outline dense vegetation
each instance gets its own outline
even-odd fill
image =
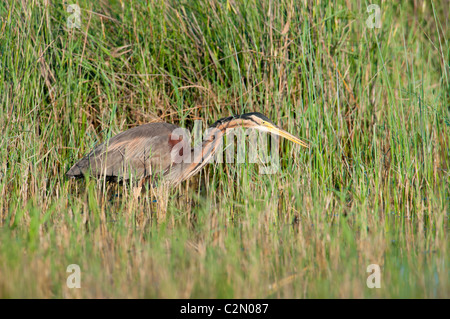
[[[379,2],[381,28],[369,28],[374,18],[365,1],[176,0],[158,1],[76,1],[80,9],[80,28],[73,27],[77,11],[67,12],[70,2],[46,0],[1,1],[0,5],[0,297],[40,297],[61,298],[84,297],[192,297],[269,298],[352,297],[404,297],[449,298],[449,250],[450,78],[449,7],[446,1]],[[118,186],[91,179],[70,181],[63,174],[96,144],[130,127],[153,121],[167,121],[192,129],[195,120],[202,120],[205,126],[222,117],[253,111],[261,112],[288,131],[312,144],[308,151],[283,139],[279,148],[280,168],[276,174],[259,174],[259,164],[209,164],[198,176],[174,189],[148,189],[145,197],[136,200],[129,185]],[[70,289],[66,286],[67,266],[75,263],[81,268],[81,289]],[[368,264],[381,266],[381,289],[369,289],[366,284]]]

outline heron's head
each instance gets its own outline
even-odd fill
[[[284,130],[280,128],[264,115],[257,112],[247,113],[241,115],[237,115],[225,118],[218,121],[211,126],[216,127],[220,129],[224,129],[238,127],[253,128],[262,131],[271,133],[285,138],[304,147],[309,148],[308,144]]]

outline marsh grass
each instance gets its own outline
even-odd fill
[[[448,255],[450,93],[449,7],[445,1],[380,3],[382,23],[381,29],[369,29],[366,25],[368,3],[356,1],[77,1],[81,9],[81,29],[67,28],[67,5],[59,1],[21,1],[5,1],[0,4],[0,129],[0,297],[77,298],[143,297],[156,298],[309,298],[313,297],[354,298],[449,298]],[[258,164],[209,164],[199,175],[175,189],[146,189],[138,200],[128,185],[113,185],[91,179],[71,182],[63,174],[96,144],[121,131],[140,124],[163,120],[191,128],[198,118],[206,125],[229,114],[261,111],[286,130],[309,141],[313,147],[306,151],[287,141],[281,141],[279,173],[260,175]],[[81,269],[81,289],[67,289],[67,265],[78,264]],[[367,289],[367,265],[381,265],[381,289]]]

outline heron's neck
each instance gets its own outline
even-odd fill
[[[191,177],[196,174],[208,163],[209,163],[223,142],[223,137],[225,130],[215,127],[210,127],[207,132],[202,142],[198,143],[195,147],[191,149],[190,157],[188,157],[180,163],[173,164],[169,172],[167,173],[166,178],[173,183],[177,184]]]
[[[187,178],[188,178],[194,175],[208,163],[210,162],[217,151],[223,144],[223,139],[224,131],[214,127],[210,127],[202,142],[197,145],[193,148],[191,152],[191,156],[192,164],[194,168]]]
[[[231,116],[217,121],[209,127],[203,141],[195,146],[191,151],[189,160],[185,160],[180,163],[173,164],[170,170],[166,173],[166,177],[172,184],[177,184],[187,179],[196,174],[208,163],[209,163],[217,151],[223,144],[223,137],[225,133],[237,127],[245,126],[244,120],[238,116]]]

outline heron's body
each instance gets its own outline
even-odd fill
[[[171,152],[174,145],[170,143],[170,138],[172,131],[179,127],[175,125],[167,123],[150,123],[132,128],[116,135],[97,147],[73,166],[66,174],[70,177],[82,177],[88,173],[94,176],[103,177],[114,180],[120,179],[127,180],[131,178],[139,179],[164,172],[171,166]]]
[[[173,134],[178,127],[168,123],[150,123],[135,127],[116,135],[97,147],[73,166],[66,174],[70,177],[81,177],[88,174],[113,180],[127,180],[132,179],[140,181],[157,176],[161,177],[168,182],[175,185],[193,176],[207,163],[221,144],[222,137],[226,130],[238,127],[251,127],[283,136],[297,143],[307,147],[307,144],[286,132],[276,127],[270,120],[260,113],[250,113],[221,119],[213,124],[201,144],[191,148],[187,140],[180,137],[179,133]],[[189,159],[180,162],[180,158]]]

